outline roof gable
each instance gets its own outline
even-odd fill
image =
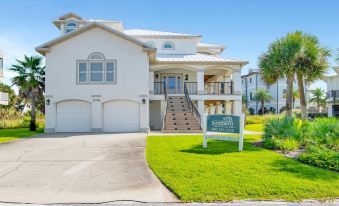
[[[156,48],[154,48],[149,45],[148,44],[137,39],[129,36],[121,32],[114,29],[101,24],[97,22],[93,22],[78,29],[74,31],[59,37],[35,48],[36,51],[43,55],[44,55],[48,52],[49,52],[50,48],[56,45],[74,37],[94,28],[99,28],[105,31],[122,38],[133,43],[138,45],[144,48],[144,51],[156,51]]]

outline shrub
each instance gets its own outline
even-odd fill
[[[299,149],[299,145],[298,141],[297,141],[293,139],[273,139],[271,146],[270,144],[271,149],[281,150],[284,154],[285,153],[289,151],[294,151],[298,149]]]
[[[331,149],[322,148],[311,145],[309,145],[304,154],[299,155],[298,159],[303,162],[314,166],[333,170],[338,171],[339,171],[339,155],[338,151],[330,150]]]
[[[274,141],[279,140],[292,139],[296,141],[300,141],[302,139],[303,135],[303,128],[302,130],[303,123],[302,121],[293,117],[292,118],[286,117],[282,118],[269,120],[265,122],[264,127],[263,141],[265,146],[266,145],[269,149],[273,147],[270,147],[275,145]]]
[[[307,144],[317,145],[320,147],[336,150],[338,150],[339,136],[339,120],[335,118],[316,118],[312,123],[311,121],[308,131],[305,132],[307,137],[305,141],[307,141],[306,145]]]

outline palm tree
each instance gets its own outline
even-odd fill
[[[318,114],[320,111],[320,106],[325,104],[324,103],[326,102],[326,98],[325,91],[323,89],[319,88],[315,88],[314,90],[311,90],[311,97],[309,101],[312,103],[316,103],[317,107]]]
[[[259,57],[259,67],[261,71],[262,78],[266,84],[271,85],[275,83],[280,79],[286,78],[287,87],[286,96],[286,115],[290,117],[292,116],[293,87],[294,78],[295,74],[294,62],[295,58],[295,55],[299,50],[300,52],[301,44],[297,39],[284,37],[279,39],[275,41],[269,46],[268,51],[263,54],[263,55]]]
[[[310,83],[323,78],[329,65],[328,60],[329,55],[330,57],[330,51],[322,46],[321,48],[319,41],[317,37],[313,35],[307,34],[298,31],[291,35],[293,35],[297,38],[302,42],[302,46],[299,52],[297,53],[295,63],[297,82],[298,80],[298,87],[300,99],[301,115],[302,119],[307,119],[307,106],[305,94],[305,83]]]
[[[305,81],[308,83],[312,82],[323,77],[328,66],[328,61],[327,59],[330,55],[329,50],[320,46],[318,39],[314,35],[305,34],[300,31],[287,34],[287,36],[277,40],[271,44],[267,52],[262,55],[259,59],[259,66],[261,70],[263,80],[269,85],[274,83],[280,79],[286,77],[287,81],[286,104],[286,113],[288,117],[292,115],[291,107],[293,100],[293,85],[294,77],[297,76],[298,88],[300,100],[302,119],[307,119],[305,91]]]
[[[37,56],[29,56],[31,57],[25,55],[23,61],[16,59],[16,63],[11,66],[10,70],[17,74],[12,79],[12,83],[19,87],[19,95],[26,99],[30,102],[31,106],[31,110],[30,131],[36,131],[36,103],[43,95],[44,90],[45,86],[45,73],[44,66],[42,66],[42,58]]]
[[[263,89],[258,89],[255,94],[254,93],[253,100],[251,101],[260,102],[261,104],[261,109],[263,115],[264,113],[264,106],[265,102],[270,102],[272,100],[272,96],[269,94],[267,90]]]
[[[293,110],[295,107],[295,100],[300,98],[299,93],[299,91],[298,90],[294,90],[292,95],[293,97]]]

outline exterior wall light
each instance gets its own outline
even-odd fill
[[[159,75],[157,74],[156,73],[155,78],[158,79]]]
[[[142,104],[146,104],[146,100],[144,99],[142,99]]]
[[[185,77],[185,81],[188,81],[188,75],[186,73]]]
[[[50,105],[50,99],[46,99],[46,105]]]

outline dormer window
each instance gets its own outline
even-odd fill
[[[72,21],[68,22],[66,24],[65,32],[66,34],[75,30],[75,28],[76,30],[78,26],[76,22]]]
[[[172,42],[167,41],[169,42],[164,42],[162,46],[162,49],[167,50],[172,50],[176,47],[174,47],[174,43]]]

